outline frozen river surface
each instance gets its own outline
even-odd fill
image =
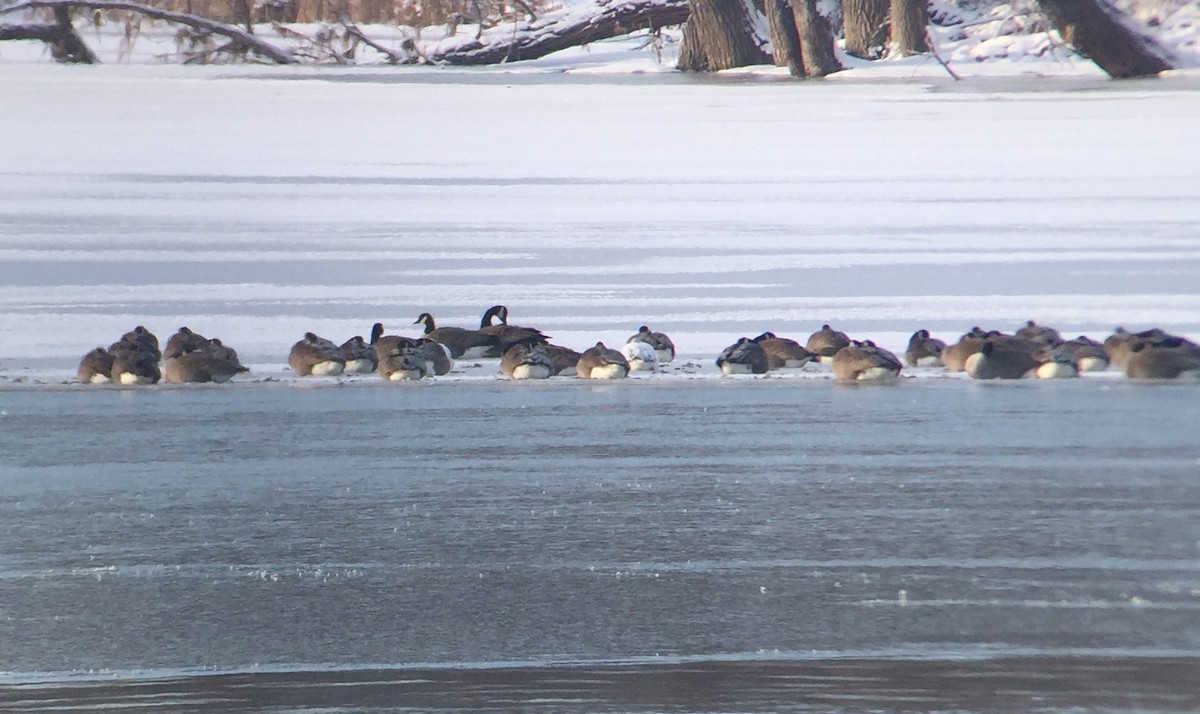
[[[1115,382],[996,384],[917,379],[882,388],[840,387],[824,381],[709,380],[698,383],[555,384],[451,383],[392,387],[374,382],[314,389],[271,384],[152,391],[55,389],[0,391],[0,622],[0,711],[53,710],[68,703],[177,711],[479,709],[498,711],[856,711],[864,709],[1195,711],[1200,696],[1200,385],[1161,386]]]

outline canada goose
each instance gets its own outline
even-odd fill
[[[606,347],[603,342],[597,342],[595,346],[584,351],[577,362],[576,371],[578,377],[596,379],[617,379],[626,377],[629,372],[629,365],[625,357],[619,352]]]
[[[99,346],[82,357],[77,373],[78,380],[87,384],[102,384],[111,382],[111,373],[114,360],[113,356],[103,347]]]
[[[486,311],[481,320],[480,332],[492,339],[492,346],[484,353],[483,357],[500,357],[506,349],[517,343],[534,344],[545,344],[550,339],[538,329],[507,324],[508,314],[508,308],[503,305],[495,305]],[[498,319],[500,324],[493,324],[493,319]]]
[[[504,352],[501,358],[500,367],[502,373],[507,377],[514,380],[533,379],[547,379],[555,372],[555,366],[553,360],[542,346],[517,343]]]
[[[1200,378],[1200,347],[1186,339],[1174,337],[1156,340],[1148,338],[1135,340],[1131,346],[1125,369],[1127,377],[1139,379],[1159,379]]]
[[[1056,345],[1060,344],[1064,341],[1058,330],[1037,324],[1034,320],[1029,320],[1021,328],[1016,331],[1015,337],[1043,344]]]
[[[303,339],[294,344],[289,352],[288,365],[300,376],[335,376],[344,373],[346,363],[340,351],[328,341],[311,332],[307,332]]]
[[[903,368],[900,360],[890,351],[876,346],[873,342],[869,341],[854,341],[842,348],[833,356],[831,365],[833,373],[840,381],[885,381],[895,379]]]
[[[1077,370],[1081,372],[1103,371],[1109,366],[1109,359],[1101,343],[1082,335],[1064,343],[1063,347],[1069,351],[1075,359]]]
[[[769,331],[763,333],[751,340],[760,345],[767,357],[769,370],[785,368],[797,368],[802,367],[813,359],[814,355],[794,340],[779,337]]]
[[[1171,338],[1170,334],[1158,328],[1153,328],[1136,333],[1130,333],[1122,327],[1117,327],[1112,334],[1105,339],[1103,345],[1110,363],[1120,369],[1125,370],[1127,363],[1132,351],[1133,344],[1137,341],[1146,341],[1155,342]]]
[[[658,363],[665,364],[670,362],[676,357],[676,349],[672,340],[664,333],[651,331],[648,326],[644,325],[639,327],[638,333],[628,338],[627,343],[637,341],[646,343],[653,347],[656,353],[656,359]]]
[[[362,336],[354,336],[337,348],[339,355],[345,362],[343,372],[349,374],[374,372],[377,366],[378,358],[374,348],[365,341]]]
[[[554,366],[554,371],[552,376],[577,376],[576,368],[579,360],[582,355],[579,352],[566,347],[550,344],[541,345],[545,352],[550,356]]]
[[[654,371],[658,363],[657,350],[648,342],[637,340],[630,340],[619,349],[628,364],[631,372],[642,371]]]
[[[921,328],[911,336],[905,354],[905,362],[911,367],[937,367],[943,365],[942,355],[947,346],[944,341],[931,337],[929,330]]]
[[[229,361],[239,366],[243,366],[237,353],[233,348],[226,345],[218,338],[210,338],[198,351],[205,352],[211,356]]]
[[[716,359],[716,364],[725,375],[748,374],[765,374],[768,370],[768,358],[762,347],[756,342],[746,337],[742,337],[738,341],[721,352]]]
[[[850,340],[845,333],[833,330],[829,324],[824,324],[820,330],[814,333],[808,338],[805,347],[809,352],[814,354],[822,362],[829,362],[838,350],[850,344]]]
[[[239,363],[202,351],[191,351],[163,361],[163,380],[168,383],[204,383],[209,382],[224,383],[229,381],[235,374],[250,371]]]
[[[446,347],[436,341],[422,338],[409,350],[413,355],[422,359],[426,362],[426,376],[433,375],[441,376],[447,374],[453,367],[454,363]]]
[[[982,349],[983,344],[990,339],[1001,335],[997,331],[987,332],[978,327],[974,327],[963,335],[955,344],[946,346],[943,350],[941,356],[943,365],[948,372],[961,372],[966,371],[966,364],[968,360]]]
[[[156,361],[162,359],[162,354],[158,338],[151,332],[142,325],[138,325],[131,331],[124,334],[121,339],[122,341],[135,342],[144,346],[152,353]]]
[[[372,328],[370,340],[370,344],[376,352],[378,362],[382,362],[383,358],[399,347],[406,348],[415,348],[420,344],[420,339],[394,335],[383,335],[384,329],[382,323],[376,322]]]
[[[397,346],[380,355],[377,371],[384,380],[391,381],[409,381],[421,379],[427,375],[427,364],[424,358],[412,353],[412,348]]]
[[[192,332],[188,327],[183,326],[167,340],[166,347],[161,351],[164,359],[175,358],[187,352],[199,350],[207,344],[208,340],[200,334]]]
[[[973,378],[982,380],[993,379],[1019,379],[1028,375],[1039,367],[1039,362],[1030,352],[993,341],[985,341],[979,352],[968,361],[965,371]]]
[[[424,325],[424,337],[446,346],[450,352],[450,356],[455,359],[476,359],[484,357],[494,346],[494,337],[480,331],[458,327],[437,327],[432,315],[426,312],[421,314],[414,323]]]
[[[146,343],[123,339],[108,348],[113,360],[110,375],[113,382],[121,384],[156,384],[162,377],[157,356]]]
[[[1078,376],[1079,370],[1073,353],[1062,344],[1057,345],[1046,345],[1032,354],[1038,365],[1032,374],[1040,379],[1071,378]]]

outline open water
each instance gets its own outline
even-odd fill
[[[584,711],[1196,711],[1200,704],[1200,384],[1149,385],[1115,380],[992,384],[914,378],[889,387],[844,387],[826,381],[737,379],[609,384],[472,382],[387,385],[372,381],[316,389],[278,383],[154,389],[50,388],[0,390],[0,711],[432,711],[565,712]]]

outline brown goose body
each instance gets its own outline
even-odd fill
[[[900,360],[888,350],[878,347],[873,342],[869,341],[854,341],[839,350],[832,358],[831,365],[833,373],[840,381],[874,382],[895,380],[902,368]]]
[[[663,333],[651,331],[648,326],[642,324],[636,334],[630,337],[627,342],[641,341],[648,344],[655,350],[657,363],[663,364],[671,362],[676,357],[676,348],[670,337]]]
[[[500,368],[502,373],[507,377],[514,380],[533,379],[545,379],[555,374],[555,365],[553,360],[542,345],[529,345],[518,343],[509,348],[501,357]]]
[[[825,324],[819,331],[813,333],[806,342],[805,349],[812,353],[822,362],[830,361],[839,350],[850,344],[850,340],[846,334],[832,329],[829,324]]]
[[[942,356],[947,347],[944,341],[932,337],[928,329],[921,329],[914,333],[910,338],[905,354],[905,363],[911,367],[934,367],[943,366]]]
[[[796,341],[788,338],[780,338],[772,332],[766,332],[752,339],[762,348],[767,357],[769,370],[789,368],[801,368],[816,357]]]
[[[433,317],[430,313],[422,313],[414,323],[424,325],[424,337],[444,345],[448,348],[453,359],[477,359],[482,358],[495,348],[495,338],[478,330],[455,327],[437,327]]]
[[[98,347],[84,355],[77,370],[77,379],[86,384],[103,384],[111,382],[111,373],[114,360],[113,356],[103,347]]]
[[[738,341],[724,349],[716,359],[716,364],[725,375],[751,374],[765,374],[769,368],[767,355],[761,346],[750,338],[742,337]]]
[[[610,349],[602,342],[597,342],[595,346],[584,351],[577,362],[576,371],[578,377],[594,379],[617,379],[626,377],[629,372],[629,366],[625,357],[618,351]]]
[[[205,383],[209,382],[222,383],[230,381],[234,375],[250,371],[237,362],[200,351],[192,351],[163,361],[163,380],[168,383]]]
[[[290,368],[300,376],[334,376],[342,374],[345,368],[345,361],[340,352],[331,342],[318,336],[314,333],[308,331],[303,339],[294,344],[289,353],[288,363]]]

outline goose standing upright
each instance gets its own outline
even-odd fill
[[[538,329],[513,325],[507,323],[509,311],[505,305],[495,305],[487,310],[481,319],[481,326],[479,331],[492,339],[492,344],[483,356],[499,358],[510,346],[518,343],[531,344],[546,344],[550,339]],[[499,324],[494,324],[493,320],[499,320]]]
[[[444,345],[450,352],[450,356],[454,359],[478,359],[484,357],[487,352],[494,347],[494,338],[478,330],[469,329],[458,327],[438,327],[430,313],[426,312],[421,314],[414,323],[424,325],[424,337]]]

